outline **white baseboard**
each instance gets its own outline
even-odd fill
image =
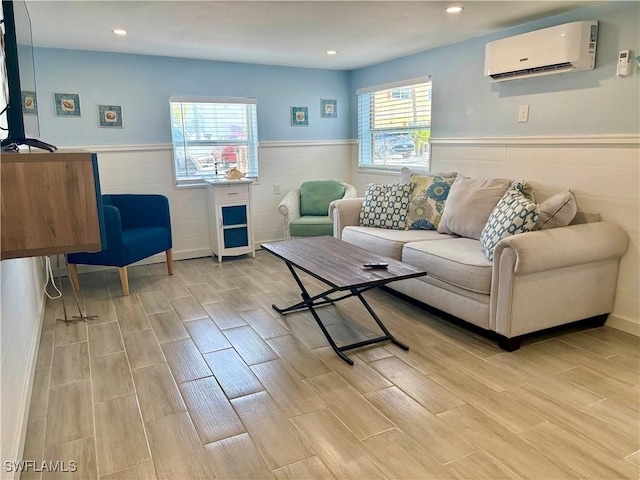
[[[19,423],[20,427],[20,433],[19,442],[12,458],[18,460],[23,459],[28,424],[31,399],[39,349],[44,321],[46,302],[46,296],[43,291],[40,307],[39,305],[39,319],[36,338],[30,349],[29,356],[29,362],[23,390],[24,394],[21,404],[23,407],[19,415],[21,419]],[[14,479],[20,478],[18,472],[6,473],[10,476],[1,478]]]
[[[640,336],[640,324],[629,319],[610,314],[606,322],[607,326],[632,334],[636,336]]]
[[[267,240],[262,240],[258,242],[254,242],[254,247],[256,251],[262,250],[262,244],[266,243],[270,243],[284,241],[283,237],[280,238]]]
[[[174,261],[211,256],[212,253],[210,248],[203,248],[205,249],[200,249],[177,251],[172,252]],[[130,265],[131,266],[137,266],[154,264],[159,263],[163,263],[166,261],[166,257],[164,253],[159,253]],[[106,270],[117,267],[86,265],[78,265],[78,271],[80,274]],[[67,272],[66,266],[61,268],[61,275],[66,276]],[[54,270],[54,275],[58,276],[57,270]]]
[[[173,253],[173,260],[182,260],[206,257],[212,256],[211,248],[201,248],[203,249],[185,250],[176,252],[175,250]],[[131,266],[136,266],[147,265],[166,262],[166,258],[164,253],[159,253],[130,265]],[[78,265],[78,270],[79,274],[108,270],[115,267],[87,265]],[[262,249],[261,244],[264,243],[282,241],[284,239],[282,238],[257,242],[254,245],[256,252]],[[68,274],[66,266],[60,268],[62,276],[67,276]],[[54,269],[54,274],[57,278],[58,273],[57,269]]]

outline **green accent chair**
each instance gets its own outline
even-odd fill
[[[299,188],[288,192],[278,206],[278,212],[284,216],[284,240],[303,237],[329,235],[333,235],[333,223],[329,216],[330,205],[333,201],[345,198],[357,198],[356,188],[348,184],[332,180],[304,182]]]

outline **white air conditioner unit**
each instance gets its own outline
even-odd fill
[[[527,33],[491,42],[486,45],[485,52],[485,76],[490,76],[495,82],[538,76],[589,70],[594,69],[595,61],[598,21],[582,21],[564,24]]]

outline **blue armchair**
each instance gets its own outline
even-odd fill
[[[76,291],[80,291],[77,268],[77,264],[112,266],[118,267],[124,296],[130,294],[126,266],[158,253],[166,252],[168,274],[173,275],[172,254],[172,238],[168,198],[162,195],[134,194],[102,195],[106,237],[106,246],[98,253],[75,253],[67,255],[67,262],[72,283]]]

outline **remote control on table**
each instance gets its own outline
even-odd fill
[[[382,262],[372,262],[363,264],[364,268],[375,269],[385,269],[388,267],[388,263]]]

